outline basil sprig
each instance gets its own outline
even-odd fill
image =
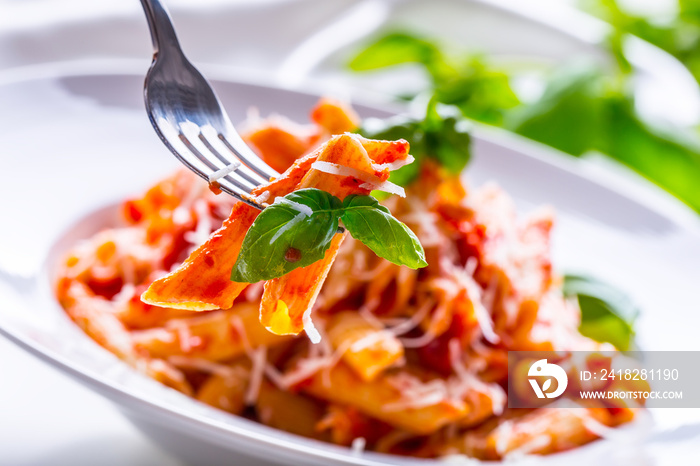
[[[423,118],[416,118],[400,115],[384,119],[370,118],[364,120],[359,130],[360,134],[370,139],[392,140],[405,139],[410,143],[411,153],[417,161],[392,172],[389,180],[402,186],[407,186],[418,178],[423,161],[428,158],[436,161],[450,173],[455,174],[461,173],[470,160],[471,154],[471,123],[461,116],[457,108],[449,105],[439,104],[434,98],[428,102]]]
[[[251,283],[277,278],[297,268],[307,266],[323,258],[338,228],[340,219],[353,237],[366,245],[376,254],[394,263],[416,269],[427,265],[422,247],[417,237],[407,226],[392,216],[389,210],[371,196],[351,195],[343,201],[327,192],[311,188],[296,191],[277,200],[261,212],[247,233],[231,275],[231,281]]]

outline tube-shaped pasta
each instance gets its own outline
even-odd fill
[[[197,399],[209,405],[223,410],[233,414],[241,414],[245,407],[245,396],[249,381],[249,372],[248,368],[249,364],[237,363],[231,366],[231,375],[215,374],[211,375],[201,386],[195,395]]]
[[[488,428],[469,432],[456,443],[462,446],[462,453],[482,459],[495,460],[514,453],[527,454],[547,454],[566,450],[589,442],[597,437],[595,426],[600,426],[604,429],[611,421],[610,413],[605,408],[588,408],[558,407],[550,406],[545,409],[535,410],[521,417],[501,421],[498,426],[484,426]]]
[[[148,376],[161,383],[167,386],[190,396],[194,396],[194,391],[183,373],[171,364],[161,359],[152,359],[140,358],[135,361],[134,366],[143,372]]]
[[[60,280],[57,289],[58,298],[65,311],[78,326],[94,340],[99,344],[122,359],[134,360],[135,356],[131,339],[128,331],[112,312],[112,303],[101,296],[95,296],[87,286],[81,282],[65,278]]]
[[[135,349],[152,357],[185,356],[201,358],[216,361],[226,360],[244,353],[248,343],[252,347],[276,345],[286,340],[286,338],[269,333],[259,324],[257,304],[253,303],[240,303],[230,309],[182,319],[173,319],[164,327],[132,332]]]
[[[124,300],[116,303],[114,313],[123,324],[128,328],[134,330],[138,330],[162,326],[172,319],[191,317],[191,311],[147,305],[140,298],[140,294],[148,287],[144,285],[136,287],[133,295],[128,297]]]
[[[282,172],[296,160],[303,156],[317,144],[321,137],[321,131],[317,127],[296,124],[282,117],[274,117],[266,120],[244,132],[242,137],[271,167],[278,171]]]
[[[135,350],[130,334],[113,312],[113,303],[99,296],[95,296],[85,284],[75,280],[64,278],[58,282],[57,290],[59,301],[73,321],[96,342],[129,364],[162,383],[186,394],[192,394],[192,389],[182,373],[174,367],[163,360],[157,359],[150,360],[139,356]]]
[[[259,420],[264,424],[289,432],[308,437],[320,439],[327,438],[327,434],[317,430],[316,426],[323,417],[325,412],[323,405],[312,399],[292,392],[281,390],[268,382],[263,380],[256,402],[256,407]]]
[[[240,202],[235,205],[229,218],[225,221],[220,229],[213,233],[207,241],[194,251],[180,267],[166,276],[153,282],[142,296],[144,302],[151,305],[199,311],[230,308],[234,300],[248,284],[230,281],[230,275],[247,232],[260,211],[244,203]],[[258,196],[266,193],[271,200],[280,195],[284,195],[292,191],[316,159],[315,153],[297,161],[279,178],[266,185],[253,190],[253,195]]]
[[[345,311],[332,316],[327,326],[327,334],[334,349],[342,352],[342,358],[353,371],[365,381],[370,381],[374,379],[383,371],[402,358],[404,354],[403,347],[398,338],[388,331],[373,325],[355,311]]]
[[[324,400],[356,407],[359,411],[399,428],[417,434],[427,435],[448,424],[466,416],[469,411],[468,405],[457,400],[451,400],[438,393],[438,398],[424,399],[412,405],[406,397],[405,391],[396,383],[392,381],[396,374],[386,374],[368,382],[361,380],[345,363],[341,362],[327,372],[322,371],[313,376],[301,388],[314,396]]]
[[[335,135],[353,131],[359,126],[360,122],[359,117],[352,108],[337,100],[324,97],[318,103],[312,111],[311,117],[314,122],[329,133]]]

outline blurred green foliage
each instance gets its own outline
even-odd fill
[[[422,65],[430,78],[436,102],[458,107],[464,115],[475,120],[496,125],[502,124],[506,110],[518,106],[519,100],[511,88],[508,75],[504,72],[489,68],[481,58],[470,56],[453,59],[445,54],[435,42],[408,33],[396,32],[383,36],[356,55],[348,64],[352,71],[370,71],[406,63],[416,63]]]
[[[566,275],[564,279],[563,294],[568,297],[577,299],[581,310],[581,321],[579,330],[583,335],[600,342],[608,342],[614,345],[618,350],[625,351],[632,349],[634,345],[634,324],[640,313],[639,308],[631,301],[627,295],[605,283],[592,277],[576,275]]]
[[[700,213],[700,142],[695,134],[683,128],[660,128],[644,120],[635,110],[634,96],[630,91],[629,81],[632,71],[622,52],[622,32],[612,35],[609,42],[611,51],[616,58],[617,67],[609,71],[589,63],[578,63],[555,69],[546,76],[544,92],[536,101],[522,103],[513,89],[513,73],[490,65],[485,58],[471,55],[450,56],[436,42],[405,32],[394,32],[381,37],[368,45],[351,60],[349,67],[356,72],[365,72],[407,63],[419,64],[430,81],[429,95],[432,105],[448,105],[459,110],[463,116],[480,122],[505,128],[574,156],[593,151],[605,154],[627,166],[677,197]],[[684,15],[696,18],[700,34],[700,0],[693,9],[686,7]],[[611,12],[618,12],[613,3],[607,0],[596,0]],[[446,151],[442,151],[442,164],[449,164]]]
[[[612,25],[618,33],[635,35],[655,45],[681,60],[700,83],[700,0],[677,0],[677,13],[674,17],[661,20],[657,18],[647,18],[629,13],[622,9],[615,0],[581,0],[580,4],[583,9],[601,18]]]

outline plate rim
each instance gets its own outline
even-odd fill
[[[624,165],[619,164],[630,178],[621,185],[611,184],[614,178],[621,179],[618,174],[610,173],[606,180],[600,180],[591,173],[592,163],[584,157],[573,157],[554,148],[504,129],[472,121],[472,136],[517,152],[522,156],[545,163],[604,188],[632,202],[650,210],[691,234],[700,237],[700,216],[692,208]],[[34,81],[76,77],[106,77],[110,76],[145,77],[149,62],[139,59],[96,59],[92,58],[30,65],[0,71],[0,88]],[[320,96],[327,92],[332,93],[332,89],[317,81],[310,81],[294,86],[284,86],[264,72],[241,69],[232,66],[212,65],[201,65],[202,70],[210,81],[272,88],[312,96]],[[353,103],[376,110],[400,113],[409,110],[406,106],[375,93],[354,90],[351,98]],[[627,186],[631,184],[647,193],[644,200],[639,200]]]

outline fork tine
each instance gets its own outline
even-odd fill
[[[184,135],[187,140],[185,143],[189,151],[204,162],[212,170],[209,176],[219,170],[230,166],[232,162],[236,162],[240,165],[235,169],[236,172],[232,179],[234,183],[240,185],[240,189],[243,189],[248,192],[262,183],[255,178],[257,175],[238,161],[224,158],[207,140],[205,144],[205,130],[209,129],[213,130],[210,125],[200,126],[189,121],[179,123],[180,133]],[[212,147],[214,152],[209,151],[208,147]]]
[[[206,175],[207,182],[209,179],[209,174],[213,173],[219,170],[222,167],[218,167],[195,147],[185,134],[184,134],[181,128],[178,136],[181,141],[194,156],[197,159],[206,165],[210,171]],[[241,180],[231,177],[225,178],[237,188],[245,193],[249,194],[253,188],[257,186],[257,185],[250,183],[250,186],[246,186]]]
[[[176,157],[180,161],[196,174],[208,182],[208,174],[200,168],[201,162],[199,159],[187,157],[181,155],[183,151],[176,150],[171,142],[167,138],[163,137],[162,140],[165,144]],[[263,210],[264,207],[258,204],[245,195],[245,191],[241,192],[236,190],[233,184],[229,185],[228,179],[223,183],[219,183],[221,189],[228,194],[231,195],[240,201],[260,210]],[[192,162],[200,162],[200,164],[194,163]]]
[[[255,187],[261,184],[267,183],[270,179],[264,178],[244,165],[242,161],[235,159],[242,164],[240,168],[236,170],[237,174]],[[230,164],[232,160],[223,156],[214,146],[204,134],[204,130],[200,130],[198,138],[212,154],[226,166]]]
[[[178,140],[182,142],[178,136],[179,132],[164,118],[159,118],[157,122],[149,112],[149,117],[156,132],[161,140],[176,158],[199,176],[208,180],[208,176],[206,172],[206,166],[203,161],[196,158],[184,157],[187,152],[176,149],[174,140]]]
[[[247,166],[264,178],[266,182],[271,178],[275,178],[281,175],[260,159],[247,145],[235,130],[230,123],[227,124],[230,128],[227,132],[229,137],[219,132],[218,137],[229,150],[240,160]],[[232,143],[228,140],[232,138]],[[238,146],[242,150],[237,150]]]
[[[184,140],[180,137],[180,131],[164,118],[160,118],[156,121],[149,112],[149,117],[157,134],[161,140],[175,157],[192,171],[203,179],[208,183],[209,181],[209,174],[216,170],[212,170],[205,162],[206,159],[198,159],[193,153],[186,150],[179,150],[176,146],[184,145],[186,149],[188,141]],[[247,189],[243,189],[237,188],[230,176],[225,179],[219,180],[221,190],[241,201],[259,210],[263,210],[265,207],[257,203],[250,197]]]

